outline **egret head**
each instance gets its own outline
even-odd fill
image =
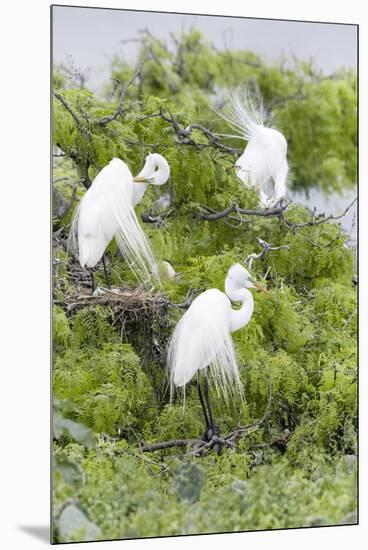
[[[170,169],[169,165],[166,160],[163,156],[157,153],[149,154],[146,158],[144,167],[137,177],[133,178],[134,182],[139,182],[148,183],[154,185],[162,185],[166,183],[170,175]]]
[[[228,274],[227,279],[229,279],[234,287],[238,289],[245,288],[255,288],[264,292],[268,293],[267,289],[262,285],[259,282],[255,281],[253,277],[245,267],[238,263],[231,265]]]

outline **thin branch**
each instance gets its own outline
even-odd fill
[[[324,214],[316,215],[316,206],[312,211],[310,219],[306,222],[300,223],[293,222],[287,219],[284,214],[292,201],[280,206],[262,210],[241,209],[236,203],[234,203],[220,212],[206,205],[200,205],[202,212],[194,214],[199,218],[208,221],[215,221],[226,217],[225,223],[233,227],[238,227],[246,221],[241,216],[277,217],[284,225],[295,233],[301,228],[320,225],[330,221],[338,220],[344,217],[357,201],[357,196],[346,208],[342,214],[336,216],[332,214],[326,217]],[[321,245],[313,241],[301,233],[297,233],[313,246],[322,248],[327,247],[334,243],[340,236],[340,234],[328,243]],[[230,216],[234,211],[238,216]],[[253,258],[261,257],[253,253]],[[265,251],[260,254],[264,255],[267,252]],[[266,249],[269,243],[265,243]],[[229,223],[229,220],[236,223]]]
[[[257,239],[262,248],[261,252],[257,254],[255,253],[251,253],[244,261],[244,262],[251,270],[253,262],[256,259],[260,259],[266,256],[269,252],[284,249],[290,249],[290,245],[272,246],[261,238],[257,237]]]
[[[222,211],[218,211],[206,205],[201,205],[201,208],[207,212],[207,213],[202,212],[198,215],[200,219],[211,221],[217,220],[226,217],[231,213],[234,212],[239,215],[266,217],[281,216],[291,203],[291,200],[289,203],[280,206],[276,208],[271,208],[263,210],[257,209],[245,209],[241,208],[235,203],[234,203]]]
[[[66,99],[58,92],[54,91],[54,95],[62,104],[72,117],[76,123],[80,131],[85,134],[87,132],[86,131],[81,121]]]
[[[170,207],[156,215],[152,215],[148,213],[143,213],[141,214],[141,218],[144,223],[155,223],[161,226],[164,224],[165,220],[171,216],[176,209],[177,208],[171,207]]]
[[[209,450],[213,449],[217,445],[222,445],[231,448],[235,448],[235,444],[231,441],[226,438],[222,438],[216,435],[215,435],[207,442],[200,439],[177,439],[156,443],[143,445],[139,448],[143,452],[153,452],[170,448],[186,447],[189,446],[195,447],[195,449],[184,456],[187,456],[199,453],[203,453],[204,450]]]
[[[174,439],[172,440],[164,441],[164,442],[142,445],[139,449],[143,452],[152,452],[165,449],[176,447],[185,447],[191,445],[191,446],[196,445],[203,446],[207,443],[202,440],[196,439]]]
[[[258,420],[246,426],[238,426],[236,430],[224,437],[213,435],[211,439],[207,442],[200,439],[176,439],[155,443],[143,445],[139,446],[142,452],[153,452],[166,449],[191,446],[196,448],[194,450],[189,452],[185,456],[193,455],[198,453],[202,454],[206,450],[212,450],[216,445],[225,446],[231,448],[235,448],[235,442],[237,438],[244,434],[248,435],[257,430],[263,423],[269,414],[271,409],[272,399],[272,385],[270,383],[268,404],[262,417]]]
[[[186,295],[185,299],[182,303],[178,303],[168,302],[168,305],[172,306],[179,309],[185,309],[189,307],[193,301],[194,299],[200,291],[196,291],[193,289],[189,289]]]
[[[122,89],[119,99],[118,106],[114,113],[103,117],[97,121],[100,126],[104,126],[111,122],[115,120],[120,116],[129,109],[125,108],[124,110],[124,102],[126,94],[128,89],[133,83],[137,78],[141,76],[142,67],[147,59],[147,56],[143,56],[145,57],[140,61],[136,70],[132,76],[125,84]]]
[[[262,417],[258,420],[246,426],[239,425],[236,429],[225,437],[225,439],[233,442],[241,435],[249,435],[258,429],[264,422],[270,413],[271,409],[272,399],[272,383],[270,383],[269,390],[269,396],[268,401],[265,412]]]
[[[152,118],[159,117],[171,125],[175,133],[175,140],[178,145],[191,145],[200,150],[209,146],[209,145],[217,148],[225,152],[233,154],[240,152],[241,149],[230,147],[225,145],[219,140],[219,136],[209,129],[198,123],[193,123],[184,128],[172,114],[164,112],[161,105],[159,112],[141,116],[137,120],[142,121],[148,118]],[[197,129],[200,131],[209,139],[209,144],[197,143],[191,136],[193,130]]]
[[[355,197],[353,201],[348,205],[342,214],[337,216],[331,215],[325,217],[325,214],[320,214],[316,220],[315,218],[316,208],[312,211],[311,219],[306,222],[302,223],[291,222],[291,221],[284,218],[281,213],[281,218],[284,223],[289,227],[293,229],[300,228],[308,226],[314,226],[319,225],[331,220],[338,220],[344,217],[357,201],[357,197]]]
[[[211,145],[215,146],[224,151],[232,153],[236,153],[241,151],[241,149],[237,148],[230,147],[225,145],[219,140],[217,135],[207,128],[200,124],[196,123],[192,123],[186,127],[184,131],[187,136],[190,137],[192,130],[196,129],[202,132],[209,140]]]

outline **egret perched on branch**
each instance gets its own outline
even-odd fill
[[[147,156],[144,167],[137,177],[133,177],[126,163],[117,158],[113,158],[108,165],[101,170],[83,197],[73,217],[69,241],[69,247],[79,253],[79,260],[82,267],[93,268],[102,258],[107,286],[109,286],[109,280],[104,258],[104,252],[111,240],[115,237],[120,250],[131,268],[139,279],[148,279],[152,273],[158,278],[158,271],[155,260],[147,240],[137,218],[134,208],[142,199],[147,188],[148,184],[157,185],[162,185],[167,182],[170,174],[170,169],[166,160],[160,155],[155,153]],[[93,273],[91,273],[92,281],[92,291],[94,288]]]
[[[246,186],[250,185],[256,188],[260,195],[260,202],[266,208],[274,206],[286,196],[286,180],[288,172],[287,153],[287,142],[283,134],[276,129],[264,126],[263,119],[263,108],[262,104],[257,108],[246,90],[237,89],[229,93],[229,101],[226,112],[218,113],[241,135],[238,135],[248,142],[242,155],[237,159],[235,167],[237,175]],[[273,193],[269,196],[265,193],[266,185],[273,182]]]
[[[198,296],[177,324],[169,343],[167,365],[170,378],[171,394],[174,386],[183,387],[197,374],[197,388],[206,424],[206,436],[209,440],[217,431],[213,421],[212,411],[209,400],[209,373],[210,369],[217,390],[221,390],[226,399],[229,387],[237,388],[242,396],[241,385],[233,342],[231,334],[247,325],[252,317],[254,306],[253,296],[248,289],[253,288],[268,292],[260,283],[256,282],[248,271],[237,262],[229,269],[225,282],[225,294],[217,289],[209,289]],[[204,401],[199,380],[199,373],[202,369],[206,369],[204,390],[207,409]],[[233,310],[230,302],[242,302],[242,307],[238,310]]]

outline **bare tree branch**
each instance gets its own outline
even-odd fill
[[[271,411],[272,397],[272,383],[270,383],[269,390],[269,396],[267,405],[266,409],[262,417],[258,420],[246,426],[239,425],[236,429],[225,437],[225,439],[233,442],[242,435],[249,435],[258,429],[264,422],[269,415]]]
[[[275,251],[282,249],[290,249],[290,245],[272,246],[268,243],[262,239],[258,237],[257,239],[262,248],[261,252],[259,254],[253,253],[250,254],[244,261],[244,262],[251,270],[253,262],[256,259],[260,259],[266,256],[268,252]]]
[[[86,134],[86,130],[83,125],[81,121],[66,99],[58,92],[54,91],[54,95],[62,104],[72,117],[77,125],[82,134]]]
[[[165,449],[176,447],[183,447],[197,445],[201,447],[207,443],[203,440],[197,439],[175,439],[162,442],[143,445],[139,448],[143,452],[152,452]]]
[[[152,452],[171,448],[193,446],[194,450],[187,454],[202,454],[204,450],[218,449],[218,446],[225,446],[231,448],[235,448],[235,441],[242,435],[249,435],[258,429],[264,422],[270,413],[272,401],[272,384],[270,384],[268,401],[266,409],[262,417],[258,420],[246,426],[239,425],[235,430],[224,437],[220,437],[214,434],[208,442],[201,439],[175,439],[156,443],[141,445],[139,449],[143,452]]]
[[[200,291],[192,289],[189,289],[186,296],[185,300],[181,303],[178,303],[168,302],[168,305],[172,306],[179,309],[185,309],[189,307],[193,301],[194,299]]]
[[[280,206],[276,208],[271,208],[263,210],[257,209],[243,209],[239,207],[236,203],[234,203],[222,211],[218,211],[206,205],[201,205],[201,208],[208,213],[203,212],[199,214],[200,219],[211,221],[217,220],[226,217],[231,213],[234,212],[239,215],[255,216],[264,217],[280,216],[288,207],[291,203],[291,200],[289,203]]]
[[[225,152],[233,154],[240,152],[241,149],[230,147],[225,145],[219,140],[219,136],[209,129],[198,123],[193,123],[184,128],[172,114],[164,112],[161,105],[159,112],[141,116],[138,120],[142,121],[149,118],[159,117],[171,125],[175,133],[175,140],[178,145],[191,145],[200,150],[209,146],[206,144],[198,143],[191,137],[192,131],[196,129],[202,132],[209,140],[209,145],[217,148]]]
[[[131,78],[127,81],[123,87],[119,97],[118,106],[114,113],[103,117],[97,121],[100,126],[104,126],[111,122],[115,120],[125,112],[129,109],[127,108],[124,109],[124,102],[126,94],[128,89],[133,83],[141,74],[142,69],[144,64],[148,57],[145,55],[138,65],[138,66]],[[116,78],[114,82],[118,81]]]
[[[316,206],[313,210],[310,219],[306,222],[300,223],[292,222],[285,217],[285,212],[292,202],[276,207],[263,210],[257,210],[243,209],[234,203],[222,211],[218,211],[206,205],[199,205],[204,211],[194,214],[201,219],[211,221],[215,221],[226,217],[225,222],[234,227],[238,227],[244,223],[243,216],[278,217],[284,225],[295,233],[298,232],[299,237],[303,238],[313,246],[321,248],[327,247],[334,243],[340,236],[335,237],[328,243],[322,245],[312,240],[308,237],[302,234],[299,230],[305,227],[315,226],[323,224],[329,221],[339,220],[344,217],[357,201],[357,196],[346,208],[342,214],[336,216],[334,215],[325,216],[325,214],[316,215]],[[230,213],[236,213],[238,216],[231,216]],[[228,220],[235,222],[230,224]],[[265,243],[266,247],[269,245]],[[258,257],[256,254],[254,258]]]
[[[331,220],[338,220],[344,217],[357,201],[357,197],[355,197],[353,201],[348,205],[342,214],[337,216],[331,215],[325,217],[325,214],[319,214],[316,220],[316,206],[314,209],[311,216],[311,219],[306,222],[302,223],[290,222],[292,221],[285,219],[281,212],[281,218],[284,223],[289,227],[293,229],[301,228],[311,226],[319,225]]]
[[[237,148],[230,147],[223,144],[219,139],[217,135],[207,128],[200,124],[196,123],[191,123],[193,124],[188,125],[182,133],[183,135],[187,134],[187,137],[190,137],[192,130],[196,129],[202,132],[209,140],[211,145],[217,147],[222,150],[231,153],[237,153],[241,151],[241,149]]]
[[[188,445],[196,448],[185,456],[192,454],[203,453],[203,451],[213,449],[216,445],[225,446],[231,448],[235,447],[234,443],[226,438],[222,438],[216,435],[213,435],[210,441],[206,441],[199,439],[178,439],[170,440],[162,442],[143,445],[139,448],[143,452],[153,452],[170,448],[187,447]]]
[[[144,223],[153,223],[157,224],[160,226],[164,225],[165,220],[173,214],[176,209],[175,207],[170,207],[165,210],[164,210],[160,213],[155,215],[149,214],[151,213],[143,213],[141,214],[141,218]]]

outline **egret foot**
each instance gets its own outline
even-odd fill
[[[213,426],[209,426],[204,433],[202,439],[207,442],[210,442],[214,436],[216,436],[215,437],[220,435],[219,427],[216,425],[211,425]]]

